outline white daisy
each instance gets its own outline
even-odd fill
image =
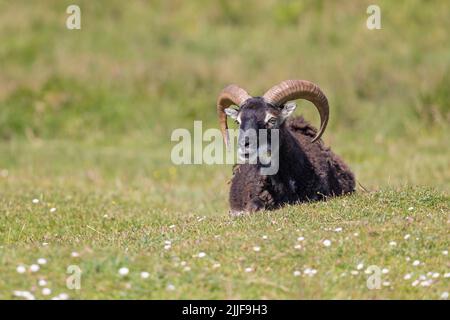
[[[41,279],[38,281],[38,285],[41,286],[46,286],[47,285],[47,281],[45,279]]]
[[[166,288],[168,291],[174,291],[176,289],[174,285],[172,284],[168,284]]]
[[[32,264],[30,267],[30,271],[34,273],[35,272],[39,271],[40,267],[40,266],[36,264]]]
[[[323,241],[323,245],[327,247],[329,247],[331,245],[331,241],[327,239]]]
[[[119,272],[119,275],[124,276],[128,275],[129,273],[129,269],[125,267],[121,267],[123,268],[120,268],[118,272]]]
[[[51,290],[50,288],[43,288],[41,292],[42,292],[43,295],[50,295],[52,291]]]

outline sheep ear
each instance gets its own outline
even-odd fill
[[[281,120],[283,121],[285,120],[293,113],[297,106],[295,102],[290,102],[285,104],[281,112]]]
[[[235,109],[231,108],[227,108],[225,109],[224,110],[224,111],[227,115],[228,116],[235,120],[236,120],[238,115],[238,111]]]

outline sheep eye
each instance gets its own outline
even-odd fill
[[[275,125],[277,120],[275,117],[273,117],[268,120],[268,124]]]

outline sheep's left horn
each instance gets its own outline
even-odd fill
[[[320,115],[321,123],[319,131],[312,141],[313,142],[319,140],[326,128],[329,116],[329,107],[327,98],[318,86],[311,82],[304,80],[286,80],[268,90],[263,96],[266,102],[278,107],[289,101],[299,99],[305,99],[310,101],[315,105],[318,110]]]
[[[223,137],[225,143],[228,147],[227,117],[224,111],[227,108],[232,105],[235,105],[239,107],[243,105],[245,101],[251,97],[245,90],[236,85],[232,84],[222,90],[218,97],[217,102],[217,111],[219,119],[220,127]]]

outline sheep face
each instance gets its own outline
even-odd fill
[[[265,155],[270,156],[276,147],[278,147],[278,139],[274,139],[275,135],[273,131],[280,129],[284,122],[292,113],[296,107],[295,103],[288,103],[280,107],[276,107],[268,103],[262,97],[256,97],[247,100],[239,109],[228,108],[224,110],[227,115],[239,124],[238,147],[238,156],[242,162],[257,163],[258,156]],[[276,146],[274,143],[276,140]]]

